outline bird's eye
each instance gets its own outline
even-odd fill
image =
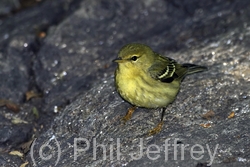
[[[132,62],[133,61],[136,61],[138,57],[136,56],[135,56],[131,57]]]

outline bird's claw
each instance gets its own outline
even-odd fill
[[[123,122],[125,123],[129,120],[131,119],[132,115],[136,108],[136,106],[132,106],[134,107],[129,108],[127,113],[122,119]]]
[[[162,130],[163,125],[163,121],[161,121],[154,129],[150,130],[148,135],[150,136],[154,135],[158,133]]]

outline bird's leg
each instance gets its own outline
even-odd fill
[[[166,109],[164,107],[162,110],[161,120],[157,126],[153,129],[149,131],[149,136],[154,135],[158,133],[162,130],[163,124],[163,120],[165,112]]]
[[[133,113],[137,107],[135,106],[131,107],[130,107],[127,112],[127,113],[122,119],[124,122],[125,123],[130,119],[131,119]]]

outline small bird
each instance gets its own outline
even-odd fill
[[[191,64],[179,64],[174,60],[170,58],[163,56],[155,52],[148,46],[143,44],[136,43],[132,43],[126,45],[122,47],[118,54],[118,58],[113,61],[119,64],[115,72],[115,82],[116,88],[121,97],[133,105],[128,111],[125,117],[123,117],[123,121],[127,121],[131,118],[134,111],[137,107],[152,108],[162,108],[161,120],[159,124],[153,129],[149,133],[149,135],[153,135],[161,131],[163,124],[163,119],[166,107],[175,100],[176,95],[178,94],[181,82],[185,76],[191,74],[207,70],[207,67]]]

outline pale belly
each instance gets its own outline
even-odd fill
[[[171,83],[164,83],[160,81],[154,80],[153,78],[147,79],[147,81],[146,82],[143,78],[138,76],[133,78],[127,77],[123,75],[116,76],[118,77],[123,77],[121,78],[115,78],[119,80],[125,81],[127,82],[117,82],[116,83],[117,89],[121,96],[127,101],[134,105],[139,107],[152,108],[165,107],[169,104],[173,102],[179,90],[179,82],[175,81]]]

